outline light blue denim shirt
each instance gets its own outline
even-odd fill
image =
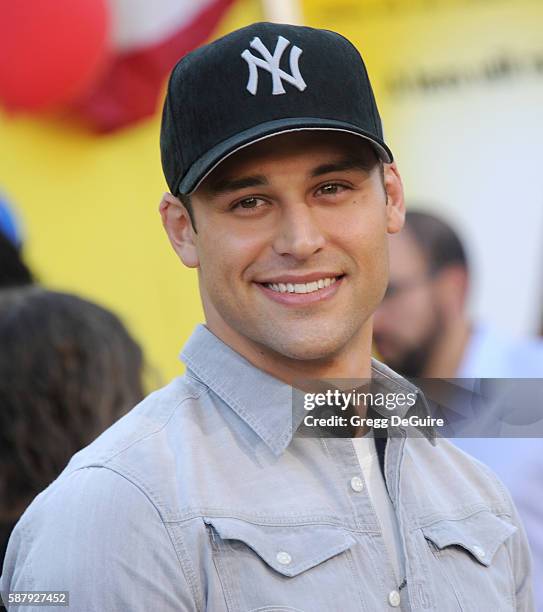
[[[84,612],[175,611],[284,612],[377,612],[382,610],[499,612],[532,610],[529,552],[522,527],[508,493],[490,471],[442,438],[401,436],[388,438],[385,455],[385,480],[399,525],[407,581],[400,589],[387,553],[379,521],[365,487],[359,486],[363,477],[351,439],[292,438],[291,388],[259,371],[200,325],[181,354],[187,366],[186,374],[145,400],[74,457],[59,478],[35,499],[15,528],[9,544],[1,581],[3,591],[56,590],[70,591],[70,609]],[[396,390],[409,384],[376,361],[372,375]],[[10,610],[35,610],[12,606]]]

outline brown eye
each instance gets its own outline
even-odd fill
[[[343,185],[334,183],[324,185],[319,188],[317,193],[319,193],[322,195],[335,195],[342,192],[342,191],[347,188]]]
[[[259,200],[258,199],[253,197],[254,198],[248,198],[239,202],[238,205],[243,208],[249,209],[254,208],[257,206]]]
[[[267,203],[267,201],[261,198],[256,196],[248,197],[238,201],[231,206],[230,210],[235,211],[246,211],[249,213],[253,211],[257,211],[262,209]]]
[[[324,193],[332,194],[337,192],[338,190],[338,186],[336,185],[327,185],[322,188],[322,189]]]

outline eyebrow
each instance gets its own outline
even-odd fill
[[[232,179],[230,178],[224,178],[209,186],[211,191],[215,195],[219,195],[249,187],[268,185],[268,181],[266,177],[262,175],[254,175]]]
[[[355,169],[362,170],[365,172],[369,172],[374,166],[374,161],[365,160],[363,159],[347,158],[340,161],[323,164],[318,166],[311,171],[310,176],[315,177],[330,173],[346,171]]]
[[[251,175],[246,177],[234,178],[230,178],[226,177],[219,180],[209,186],[210,191],[216,196],[221,195],[250,187],[265,186],[270,184],[264,175]],[[356,169],[368,172],[372,169],[374,165],[373,161],[366,160],[362,158],[346,158],[341,160],[320,165],[314,168],[310,171],[309,176],[316,177],[329,173],[346,171]]]

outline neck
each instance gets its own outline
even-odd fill
[[[470,326],[469,321],[462,317],[458,317],[448,322],[445,326],[444,331],[440,336],[435,345],[430,355],[422,375],[423,377],[432,378],[454,378],[457,373],[469,339],[470,333]]]
[[[369,320],[355,337],[335,353],[320,359],[310,359],[306,360],[294,359],[281,354],[244,336],[239,334],[230,328],[218,327],[207,321],[208,329],[257,368],[290,385],[294,385],[295,381],[302,379],[332,379],[336,378],[369,379],[371,375],[371,351],[372,321]]]
[[[217,320],[206,310],[206,325],[211,332],[255,367],[291,386],[306,391],[312,391],[310,381],[314,381],[335,379],[335,386],[343,387],[336,379],[350,379],[349,388],[352,384],[352,379],[363,379],[367,380],[371,378],[371,351],[373,319],[367,320],[353,337],[335,353],[320,359],[295,359],[288,357],[252,340],[229,326],[221,324],[221,319]],[[352,435],[356,437],[367,434],[368,426],[362,426]],[[366,413],[365,407],[360,407],[357,411],[360,417],[364,417]]]

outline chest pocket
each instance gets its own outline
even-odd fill
[[[507,541],[518,528],[490,512],[482,511],[460,520],[441,520],[421,528],[430,549],[432,567],[442,573],[444,586],[449,586],[449,594],[456,604],[450,608],[477,612],[483,609],[498,612],[507,612],[515,610],[514,583],[510,557],[506,545]]]
[[[264,611],[268,612],[305,611],[317,612],[338,609],[345,611],[361,609],[354,586],[355,576],[352,558],[349,550],[357,541],[345,530],[325,525],[298,525],[278,526],[262,525],[231,518],[204,518],[210,537],[214,562],[229,612]]]

